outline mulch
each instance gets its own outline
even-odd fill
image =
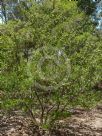
[[[0,112],[0,136],[102,136],[102,106],[98,106],[98,107],[92,110],[86,111],[82,109],[77,109],[73,110],[73,112],[72,117],[57,121],[56,122],[52,129],[49,131],[41,129],[40,129],[32,123],[32,119],[27,116],[23,114],[21,113],[23,112],[16,111],[12,114],[6,115],[2,113],[4,112]]]

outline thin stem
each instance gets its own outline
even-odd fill
[[[38,123],[32,111],[26,103],[25,104],[25,105],[29,112],[31,116],[34,121],[34,122],[38,127]]]
[[[41,100],[40,99],[40,98],[35,88],[35,94],[39,103],[41,107],[41,112],[40,123],[43,124],[44,111],[45,110]]]

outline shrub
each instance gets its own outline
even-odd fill
[[[85,107],[89,107],[98,100],[97,93],[93,96],[92,88],[97,82],[101,80],[102,70],[101,71],[102,52],[102,48],[101,44],[102,40],[99,34],[96,33],[92,24],[89,19],[89,17],[79,10],[77,6],[77,2],[57,1],[54,9],[51,2],[45,2],[42,4],[34,4],[27,10],[25,14],[27,21],[11,21],[7,23],[7,25],[0,25],[1,37],[1,49],[0,54],[1,58],[0,62],[1,66],[1,81],[0,88],[4,94],[1,101],[1,107],[8,109],[12,107],[13,109],[18,108],[22,109],[30,114],[35,124],[45,127],[49,127],[53,124],[55,120],[63,117],[70,116],[69,109],[80,105]]]

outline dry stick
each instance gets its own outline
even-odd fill
[[[58,102],[57,107],[56,106],[55,112],[58,112],[60,106],[60,102]],[[51,127],[53,124],[53,123],[56,119],[56,117],[52,119],[50,123]]]
[[[29,111],[30,114],[34,121],[35,125],[37,125],[39,128],[39,125],[32,111],[26,103],[25,104],[25,105]],[[39,136],[42,136],[40,132],[41,131],[38,132]]]
[[[37,121],[32,111],[26,103],[25,104],[25,105],[29,112],[31,116],[34,121],[34,123],[38,126],[39,126]]]
[[[45,114],[44,124],[45,123],[46,123],[49,115],[48,115],[50,112],[56,105],[51,106],[53,107],[48,108],[48,109]],[[52,95],[51,94],[51,90],[48,90],[48,96]],[[47,104],[50,98],[47,97],[46,102]]]
[[[53,105],[52,107],[47,110],[45,120],[45,122],[46,124],[49,114],[51,111],[56,105]]]
[[[35,88],[35,94],[39,103],[41,107],[42,112],[41,115],[40,119],[40,123],[43,124],[44,111],[45,110],[43,105],[37,92]]]

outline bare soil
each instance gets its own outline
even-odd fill
[[[45,130],[39,130],[39,128],[38,127],[33,125],[31,119],[21,114],[18,114],[18,112],[13,115],[9,116],[5,116],[1,114],[0,117],[0,136],[102,136],[102,105],[100,105],[95,108],[91,110],[86,110],[78,108],[74,110],[73,109],[73,114],[71,117],[61,120],[57,121],[53,127],[49,132]]]

